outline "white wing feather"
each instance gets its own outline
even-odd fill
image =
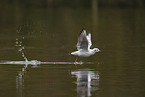
[[[91,39],[91,33],[90,33],[85,37],[87,37],[88,43],[88,48],[89,50],[92,44]]]

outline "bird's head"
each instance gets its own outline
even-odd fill
[[[96,52],[100,52],[102,51],[97,48],[95,48],[93,49],[96,54]]]

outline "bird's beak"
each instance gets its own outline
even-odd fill
[[[101,52],[101,50],[98,51]]]

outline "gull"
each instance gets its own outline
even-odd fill
[[[95,54],[96,52],[100,52],[101,51],[97,48],[90,49],[91,45],[92,45],[91,38],[91,34],[90,32],[87,36],[86,34],[86,30],[82,30],[82,31],[79,36],[78,39],[77,46],[77,50],[79,51],[72,52],[71,55],[76,55],[77,56],[75,62],[77,62],[78,56],[81,57],[88,57]]]

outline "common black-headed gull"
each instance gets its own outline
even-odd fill
[[[73,55],[78,55],[76,56],[83,57],[88,57],[95,54],[96,52],[100,52],[101,51],[97,48],[90,49],[91,45],[92,45],[91,38],[91,34],[90,32],[87,36],[86,34],[86,30],[83,30],[80,34],[78,38],[77,46],[77,50],[79,50],[71,53]],[[78,58],[78,57],[77,57],[75,61],[76,63]]]

